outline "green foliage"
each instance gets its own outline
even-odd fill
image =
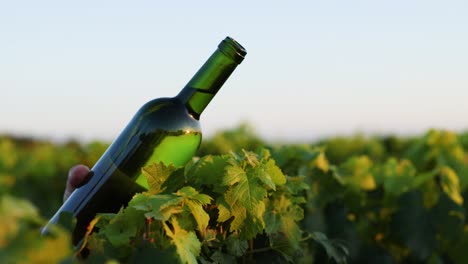
[[[0,263],[70,263],[76,261],[74,254],[78,252],[89,263],[152,263],[155,259],[164,263],[430,263],[464,263],[468,261],[468,237],[467,224],[468,174],[467,133],[457,135],[448,131],[432,130],[418,138],[402,138],[391,136],[382,138],[362,136],[333,138],[312,144],[294,144],[267,146],[246,124],[236,129],[222,132],[205,141],[198,156],[181,169],[159,163],[141,169],[151,187],[147,192],[136,194],[128,204],[115,214],[100,214],[93,222],[96,230],[87,236],[82,247],[73,249],[70,244],[70,231],[73,225],[72,219],[67,214],[49,236],[40,237],[38,230],[44,223],[38,212],[49,216],[60,204],[68,169],[76,163],[84,163],[91,166],[105,149],[106,145],[98,142],[82,145],[75,142],[60,144],[6,136],[0,136]]]
[[[228,153],[232,151],[240,151],[243,149],[248,149],[252,150],[256,149],[265,145],[264,141],[259,138],[255,133],[253,128],[249,124],[245,123],[233,129],[221,131],[215,134],[210,140],[206,140],[202,142],[201,146],[198,152],[201,156],[212,154],[223,154]]]
[[[248,256],[250,260],[261,259],[259,254],[270,251],[272,257],[278,260],[293,260],[298,258],[302,243],[311,237],[304,239],[305,234],[299,225],[304,216],[301,204],[305,204],[305,199],[298,195],[296,183],[288,184],[287,178],[277,166],[267,150],[262,150],[257,153],[245,151],[219,156],[207,156],[193,161],[181,170],[162,164],[154,164],[142,169],[151,187],[147,192],[136,194],[126,207],[116,214],[103,214],[98,216],[99,220],[97,226],[99,230],[88,237],[90,252],[89,258],[94,259],[102,258],[107,259],[115,257],[114,252],[120,252],[118,259],[125,262],[133,258],[140,245],[148,241],[151,246],[158,250],[175,249],[180,262],[185,263],[216,263],[221,259],[229,259],[233,261],[241,261],[243,257]],[[184,181],[171,181],[172,176],[184,179]],[[157,175],[161,175],[161,180],[155,181]]]
[[[72,252],[70,233],[58,227],[53,228],[50,235],[46,237],[41,237],[38,231],[40,227],[44,225],[45,221],[39,217],[37,209],[32,204],[25,200],[12,197],[8,195],[2,195],[0,198],[0,217],[1,221],[0,228],[0,263],[56,263],[70,259]]]
[[[362,135],[356,135],[356,136],[347,138],[345,137],[337,137],[329,139],[320,143],[327,146],[325,153],[330,161],[336,164],[339,164],[347,160],[349,157],[357,155],[364,155],[369,157],[375,161],[380,161],[385,157],[386,153],[385,146],[381,143],[379,139],[375,138],[367,138]]]
[[[72,141],[61,144],[55,144],[48,141],[23,138],[18,138],[0,135],[0,193],[5,192],[17,197],[21,197],[33,203],[37,206],[41,213],[46,216],[51,216],[61,204],[68,171],[73,166],[79,163],[92,166],[96,160],[105,150],[106,144],[102,143],[94,143],[85,145],[81,145]]]

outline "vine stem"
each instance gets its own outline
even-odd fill
[[[150,234],[150,226],[152,222],[152,218],[146,218],[145,227],[145,231],[143,237],[144,240],[149,240]],[[154,242],[152,241],[150,240],[150,242]]]
[[[87,229],[84,238],[80,247],[75,253],[75,256],[79,256],[84,249],[86,248],[88,241],[88,239],[91,234],[93,230],[95,225],[97,224],[101,217],[99,216],[97,216],[91,221],[87,227]]]

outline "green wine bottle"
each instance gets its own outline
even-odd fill
[[[136,114],[120,135],[115,140],[92,168],[83,185],[76,189],[51,219],[41,233],[47,233],[49,224],[56,224],[61,212],[71,212],[78,219],[73,235],[73,243],[77,244],[85,234],[87,226],[97,213],[115,213],[130,200],[134,194],[149,189],[146,179],[141,173],[141,168],[149,164],[162,162],[167,165],[172,164],[178,167],[182,166],[193,157],[201,142],[201,131],[199,123],[199,117],[215,95],[237,66],[243,60],[246,53],[245,49],[232,38],[227,37],[219,45],[217,49],[181,91],[178,95],[172,98],[163,98],[155,99],[145,104]]]

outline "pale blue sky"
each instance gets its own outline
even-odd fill
[[[58,139],[76,138],[113,140],[141,105],[152,98],[175,96],[226,35],[233,37],[246,47],[248,55],[203,114],[201,122],[205,134],[211,135],[219,129],[232,127],[245,120],[253,124],[260,135],[271,140],[303,140],[339,134],[348,135],[357,132],[374,133],[419,134],[432,127],[461,131],[468,128],[468,1],[418,1],[404,0],[382,1],[97,1],[0,1],[0,131]]]

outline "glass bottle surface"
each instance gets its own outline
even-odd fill
[[[211,100],[246,54],[245,49],[228,36],[213,54],[176,97],[155,99],[147,103],[140,109],[122,132],[93,167],[82,185],[74,191],[49,222],[49,224],[57,223],[60,213],[65,211],[72,212],[77,219],[77,223],[73,235],[73,243],[77,244],[85,234],[87,226],[97,213],[115,213],[130,200],[135,193],[145,191],[148,187],[146,179],[141,172],[141,168],[154,163],[162,162],[167,165],[172,164],[180,168],[193,157],[201,142],[201,131],[198,119]],[[48,233],[46,225],[42,233]]]

